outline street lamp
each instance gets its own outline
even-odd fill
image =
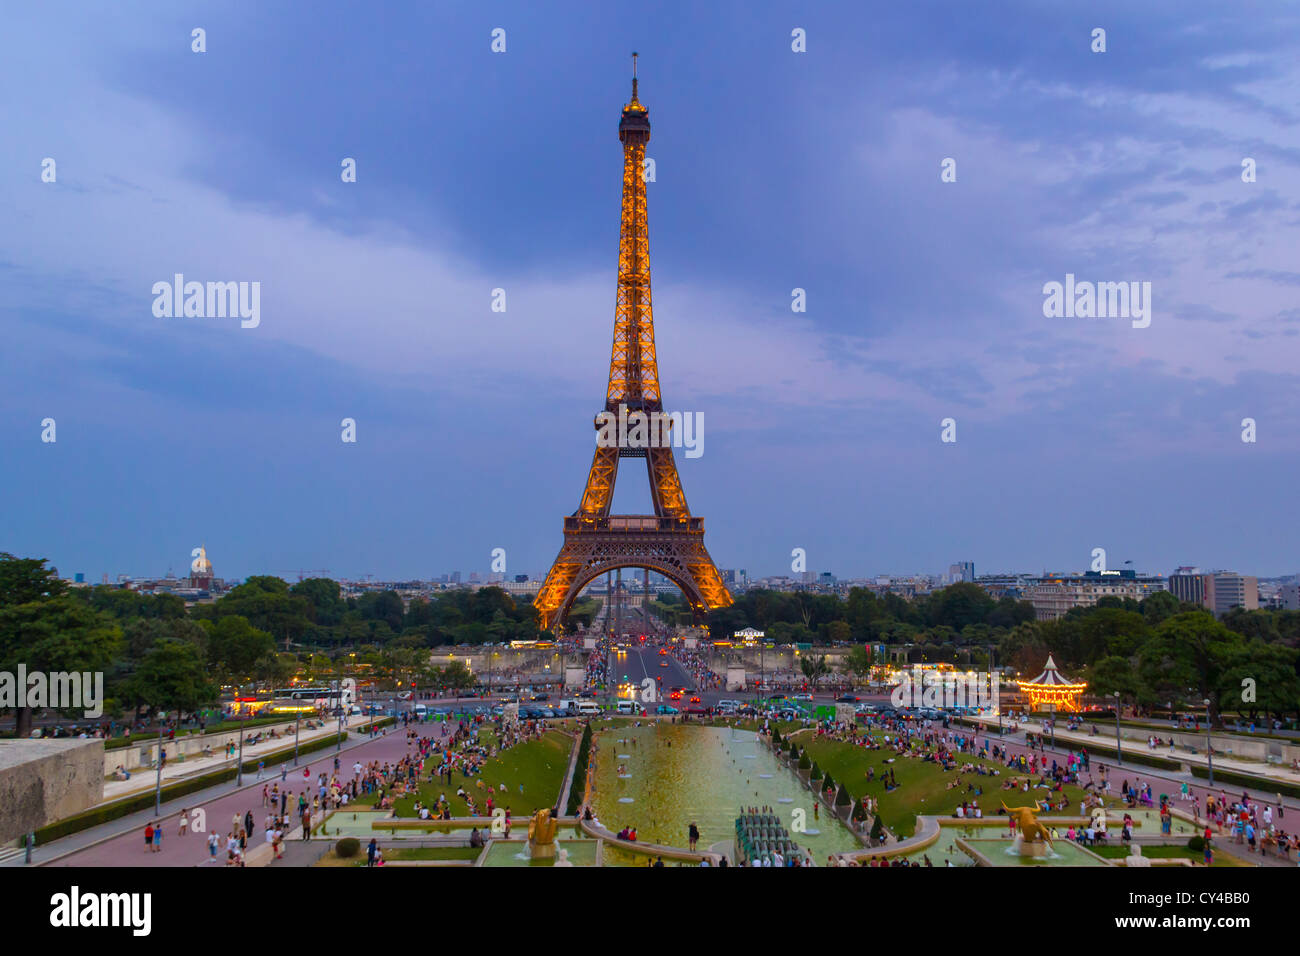
[[[297,711],[295,719],[295,753],[293,762],[295,767],[298,765],[299,755],[299,736],[301,716],[301,712]]]
[[[161,790],[162,748],[163,748],[163,727],[160,720],[158,744],[158,752],[156,760],[156,781],[155,804],[155,817],[160,816]]]
[[[242,770],[243,764],[242,755],[244,740],[244,734],[242,729],[243,717],[242,709],[237,715],[238,719],[239,751],[236,787],[238,788],[242,787]]]
[[[1211,728],[1210,699],[1206,697],[1203,702],[1207,709],[1206,720],[1207,751],[1208,771],[1208,786],[1212,788],[1214,783],[1213,776],[1212,743],[1210,732]]]
[[[344,715],[344,710],[341,695],[339,692],[339,682],[335,680],[331,682],[331,687],[336,705],[338,708],[338,727],[336,745],[336,753],[341,752],[341,743]]]
[[[1122,749],[1120,733],[1120,718],[1119,714],[1120,706],[1119,700],[1121,694],[1116,690],[1113,694],[1115,701],[1116,734],[1117,750],[1117,765],[1122,766]]]

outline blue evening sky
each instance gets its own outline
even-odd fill
[[[621,162],[617,130],[635,48],[652,125],[649,221],[661,379],[667,408],[704,415],[704,456],[677,463],[717,564],[763,574],[788,572],[792,547],[839,576],[939,570],[972,559],[978,572],[1085,568],[1095,546],[1150,573],[1187,563],[1267,575],[1300,570],[1296,540],[1300,363],[1300,9],[1289,3],[991,3],[608,3],[43,3],[6,6],[0,32],[0,495],[0,550],[49,558],[66,575],[185,573],[191,548],[205,542],[219,576],[325,568],[334,576],[421,577],[489,569],[492,548],[506,548],[509,573],[543,573],[561,544],[561,518],[577,507],[603,402],[613,318]],[[1124,319],[1044,318],[1042,285],[1070,273],[1085,281],[1150,281],[1154,315],[1144,330]],[[155,318],[151,287],[178,272],[193,280],[261,282],[261,325],[245,330],[235,318]],[[638,513],[650,505],[642,466],[625,460],[615,510]],[[957,443],[940,442],[941,419],[956,419]],[[357,420],[357,444],[339,440],[344,417]],[[357,183],[340,181],[343,157],[357,160]],[[192,28],[206,29],[206,53],[191,53]],[[943,158],[956,159],[957,182],[940,182]],[[57,442],[41,442],[42,419],[56,419]],[[792,289],[806,289],[807,312],[791,311]],[[1106,29],[1106,53],[1091,52],[1093,28]],[[505,29],[506,53],[491,52],[492,29]],[[1257,442],[1242,442],[1242,419],[1256,420]],[[793,29],[806,30],[807,52],[791,51]],[[494,288],[506,289],[506,312],[490,310]],[[56,182],[41,182],[44,158],[56,160]],[[1241,181],[1245,157],[1255,160],[1257,182]]]

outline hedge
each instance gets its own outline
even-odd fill
[[[352,837],[346,837],[337,841],[335,848],[336,855],[340,858],[346,859],[357,855],[360,851],[360,842],[358,838]]]
[[[394,716],[389,716],[374,721],[361,727],[355,728],[355,732],[359,734],[367,734],[373,729],[378,729],[387,726],[396,724],[398,719]]]
[[[286,723],[285,717],[257,718],[243,722],[235,721],[224,721],[205,728],[203,735],[235,731],[242,727],[251,728],[275,724]],[[156,744],[159,735],[155,732],[127,735],[105,739],[105,750],[119,749],[134,744],[142,746]],[[178,736],[188,737],[200,734],[199,729],[195,727],[183,730]],[[169,742],[164,735],[164,746]]]
[[[1259,790],[1269,794],[1281,793],[1286,796],[1300,797],[1300,787],[1282,781],[1231,771],[1227,771],[1216,768],[1214,772],[1215,783],[1228,783]],[[1193,764],[1190,769],[1194,777],[1208,779],[1208,769],[1205,765]]]
[[[1122,759],[1124,764],[1137,764],[1166,770],[1177,771],[1181,770],[1182,765],[1180,761],[1153,755],[1136,750],[1136,746],[1132,748],[1123,748]],[[1116,759],[1116,749],[1090,743],[1086,745],[1090,760],[1099,756],[1111,760]],[[1069,747],[1078,753],[1078,747]]]
[[[577,815],[579,807],[585,794],[585,785],[588,769],[590,749],[592,740],[591,722],[587,722],[580,743],[573,777],[571,783],[566,815],[571,817]]]
[[[63,837],[152,807],[155,802],[155,791],[151,789],[52,823],[35,831],[35,845],[42,845]],[[199,791],[237,777],[237,768],[229,767],[190,778],[162,787],[163,802]],[[243,768],[245,773],[256,772],[259,760],[269,763],[293,757],[295,750],[292,747],[244,761]],[[300,745],[298,753],[305,754],[334,746],[339,738],[330,736]],[[349,737],[345,730],[343,738]]]

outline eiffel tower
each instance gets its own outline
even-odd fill
[[[639,567],[665,575],[681,589],[697,619],[709,610],[734,604],[703,542],[703,519],[690,513],[676,468],[670,442],[660,442],[658,447],[631,447],[621,440],[613,445],[599,440],[578,510],[564,520],[564,543],[535,600],[542,629],[557,630],[579,592],[593,579],[622,567]],[[624,154],[618,279],[614,331],[605,413],[612,416],[662,413],[651,299],[644,158],[650,131],[647,109],[638,101],[635,52],[631,100],[623,109],[618,131]],[[610,515],[610,510],[620,458],[645,458],[654,508],[654,515]],[[599,431],[607,414],[597,415],[596,427]]]

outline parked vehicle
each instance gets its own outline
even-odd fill
[[[645,713],[644,707],[636,701],[628,700],[622,700],[618,702],[616,709],[618,714],[625,715],[634,715],[639,716]]]
[[[582,700],[578,702],[576,710],[579,715],[588,716],[598,716],[601,711],[599,706],[594,700]]]

